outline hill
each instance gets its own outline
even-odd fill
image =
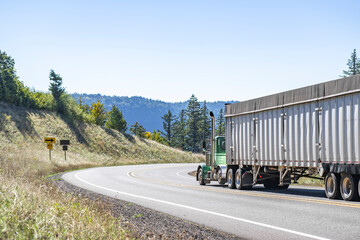
[[[59,172],[86,167],[106,166],[128,164],[179,162],[199,162],[204,160],[202,156],[180,151],[160,144],[153,141],[127,135],[92,124],[73,122],[54,112],[28,109],[0,102],[0,180],[1,184],[0,189],[0,239],[9,239],[15,237],[21,239],[48,238],[58,238],[63,239],[72,238],[79,239],[98,238],[113,239],[115,235],[119,238],[123,238],[129,234],[120,227],[119,220],[112,217],[106,206],[71,195],[67,195],[56,189],[46,180],[46,176]],[[44,142],[44,137],[55,137],[57,142],[52,152],[51,162],[49,158],[49,153]],[[60,139],[69,139],[71,143],[67,156],[67,161],[64,160],[64,153],[58,143]]]
[[[165,114],[170,110],[174,115],[178,115],[181,110],[187,108],[188,101],[171,103],[158,100],[154,100],[141,97],[129,97],[109,96],[98,94],[83,94],[76,93],[72,94],[72,97],[79,101],[80,97],[84,103],[90,105],[94,102],[100,100],[105,106],[109,111],[114,103],[122,112],[129,126],[135,124],[133,123],[138,122],[144,126],[146,130],[150,131],[157,130],[163,131],[163,126],[161,117]],[[215,115],[217,115],[222,107],[224,109],[225,103],[232,103],[233,101],[229,102],[221,101],[215,102],[208,102],[206,103],[209,110],[214,112]]]

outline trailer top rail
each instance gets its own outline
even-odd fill
[[[237,103],[229,104],[225,104],[225,117],[230,117],[234,116],[241,115],[263,111],[283,107],[285,107],[297,104],[322,100],[328,98],[349,94],[357,92],[360,92],[360,74],[348,77],[326,82],[313,85],[288,91],[275,94],[246,101]]]

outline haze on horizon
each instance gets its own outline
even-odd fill
[[[18,1],[2,0],[0,4],[3,22],[0,50],[5,51],[15,59],[17,72],[24,85],[47,92],[49,84],[48,74],[51,69],[62,76],[67,92],[124,96],[138,96],[170,102],[187,101],[193,93],[200,100],[215,101],[245,100],[339,78],[354,48],[360,53],[359,41],[360,37],[360,2],[355,0],[333,1],[287,1],[283,0],[267,1],[263,0],[255,1],[119,1],[110,0],[98,1]]]

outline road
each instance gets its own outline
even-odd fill
[[[200,186],[194,178],[187,173],[196,170],[197,164],[160,164],[158,165],[141,165],[95,168],[65,173],[62,178],[66,181],[80,187],[112,197],[120,199],[188,220],[238,236],[251,239],[360,239],[360,202],[347,202],[340,200],[330,200],[326,198],[322,188],[298,186],[292,186],[287,190],[266,190],[260,185],[255,187],[251,190],[237,190],[229,189],[214,182],[205,186]]]

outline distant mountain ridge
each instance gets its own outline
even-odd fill
[[[100,100],[104,105],[108,111],[109,111],[114,103],[123,114],[127,122],[129,127],[136,122],[138,122],[144,126],[147,131],[159,130],[163,132],[163,121],[161,117],[165,114],[170,110],[174,115],[178,115],[181,110],[187,108],[188,101],[171,103],[158,100],[155,100],[137,96],[129,97],[109,96],[98,94],[85,94],[73,93],[72,96],[78,103],[81,96],[83,103],[88,104],[90,107],[93,102]],[[207,106],[209,110],[214,112],[216,117],[222,107],[224,110],[225,103],[232,103],[235,101],[218,101],[214,102],[206,102]],[[199,103],[203,106],[203,101]]]

